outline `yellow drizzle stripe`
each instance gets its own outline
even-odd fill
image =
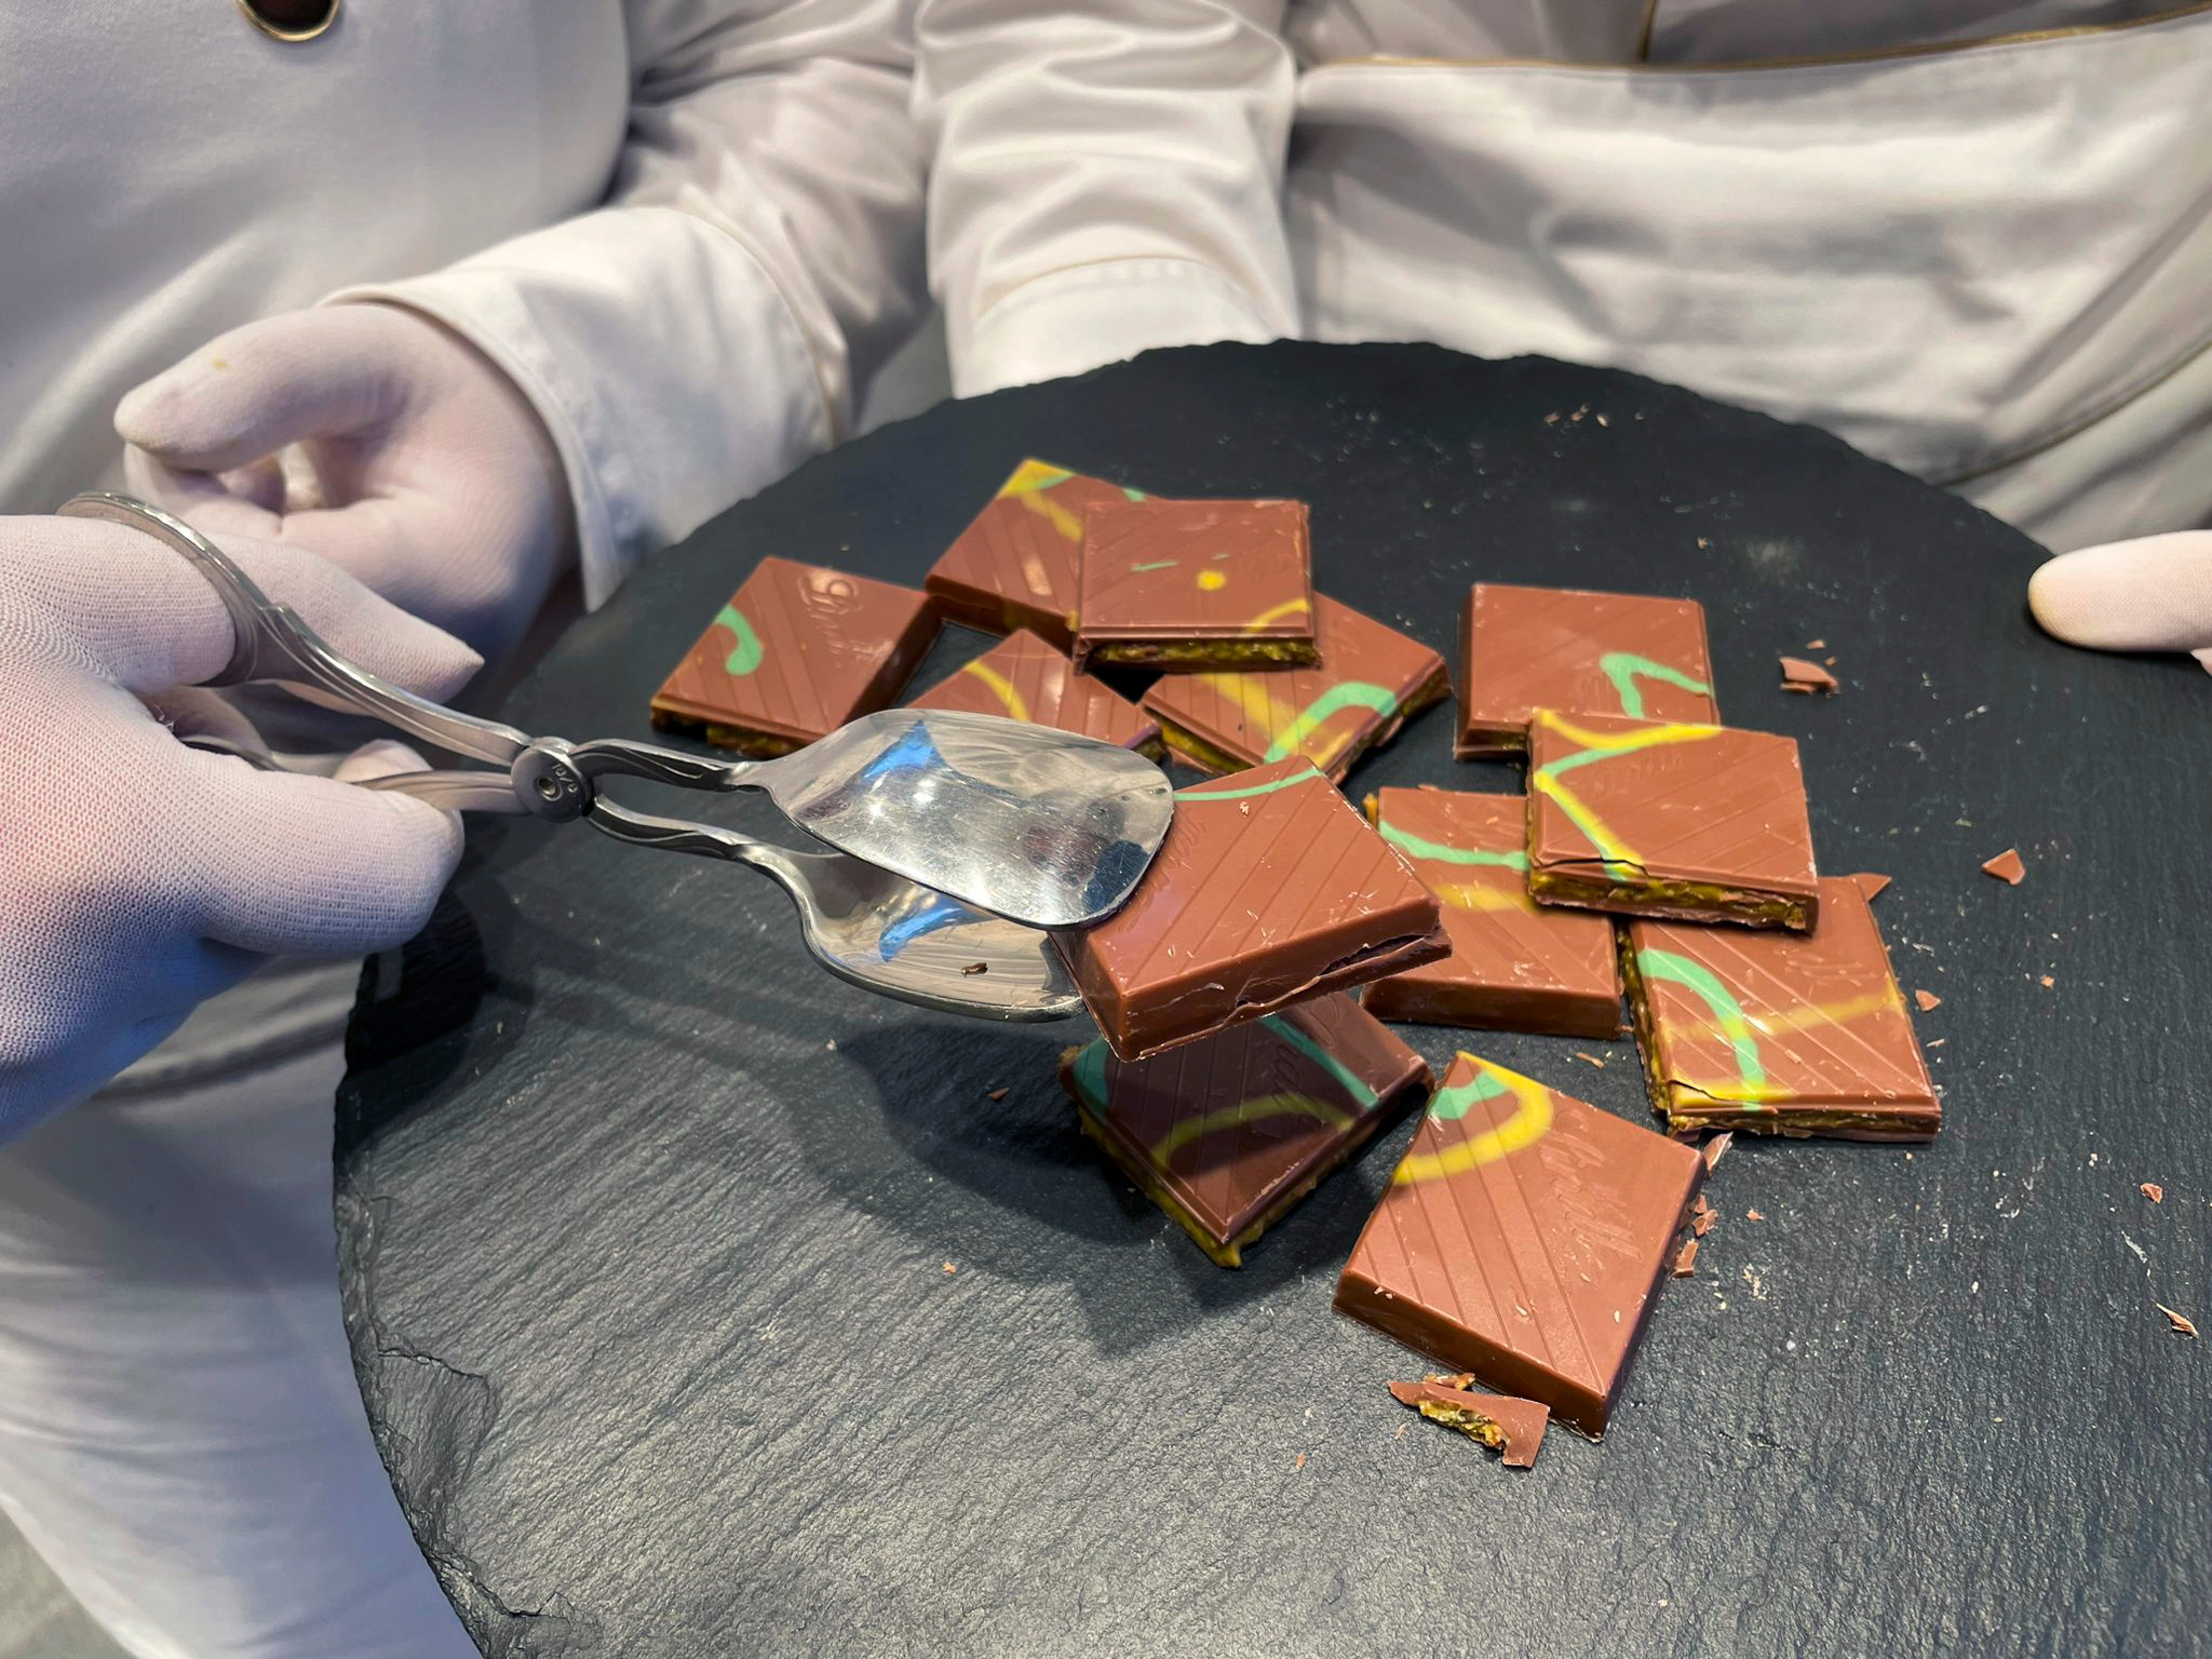
[[[1556,802],[1595,848],[1608,868],[1608,874],[1632,873],[1642,867],[1642,860],[1627,844],[1619,840],[1607,825],[1573,793],[1543,770],[1532,774],[1531,784]]]
[[[978,678],[996,696],[1014,720],[1027,722],[1032,719],[1024,699],[1009,680],[979,659],[965,664],[963,671]]]
[[[1001,497],[1048,489],[1073,476],[1068,471],[1031,458],[1024,461],[1001,487],[999,493]]]
[[[1439,1152],[1408,1154],[1393,1176],[1393,1184],[1402,1185],[1445,1179],[1501,1159],[1534,1144],[1549,1130],[1553,1118],[1550,1091],[1538,1082],[1462,1052],[1459,1057],[1504,1085],[1519,1103],[1513,1115],[1486,1131],[1450,1145]]]
[[[1257,632],[1287,617],[1308,614],[1311,609],[1307,600],[1302,599],[1287,601],[1269,609],[1243,625],[1246,633]]]
[[[1574,724],[1551,710],[1541,710],[1535,717],[1546,726],[1582,745],[1580,752],[1564,756],[1531,774],[1530,785],[1555,801],[1596,849],[1611,873],[1633,873],[1643,862],[1575,793],[1559,781],[1558,774],[1595,762],[1655,746],[1704,740],[1717,735],[1722,727],[1686,723],[1668,723],[1627,733],[1601,734]]]
[[[1306,1117],[1335,1128],[1347,1127],[1355,1121],[1349,1114],[1326,1102],[1303,1093],[1287,1092],[1257,1097],[1179,1122],[1149,1149],[1152,1162],[1164,1171],[1176,1153],[1189,1143],[1221,1130],[1237,1127],[1279,1115],[1291,1115]]]
[[[1539,908],[1522,890],[1471,882],[1431,885],[1431,890],[1441,902],[1459,909],[1472,911],[1500,911],[1516,910],[1534,914]]]

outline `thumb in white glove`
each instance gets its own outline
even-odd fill
[[[328,779],[268,773],[185,747],[141,701],[219,672],[233,653],[234,631],[214,588],[185,561],[158,541],[125,526],[77,519],[0,518],[0,1142],[92,1090],[164,1038],[200,1000],[242,978],[270,954],[366,952],[405,940],[421,927],[457,860],[462,837],[453,817],[415,800]],[[228,550],[274,599],[289,604],[339,652],[426,696],[447,697],[482,665],[465,646],[376,598],[331,565],[296,549],[227,539]],[[362,755],[358,770],[400,770],[391,755]]]
[[[2032,576],[2027,597],[2038,623],[2056,637],[2089,648],[2113,651],[2185,651],[2212,671],[2212,532],[2200,531],[2163,534],[2087,548],[2054,557]]]
[[[366,301],[279,314],[229,332],[127,394],[116,410],[131,487],[211,533],[285,542],[325,556],[390,601],[496,657],[517,640],[574,553],[574,514],[562,461],[535,409],[501,370],[459,336],[416,312]],[[312,476],[289,481],[278,454],[296,444]]]

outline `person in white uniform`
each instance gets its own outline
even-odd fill
[[[636,561],[842,435],[859,386],[919,309],[921,179],[900,0],[158,0],[137,7],[0,7],[0,1504],[121,1645],[145,1659],[454,1659],[474,1650],[409,1533],[370,1438],[340,1319],[331,1216],[331,1101],[359,957],[419,928],[459,855],[458,823],[418,803],[342,781],[420,761],[383,744],[318,777],[270,775],[185,747],[165,726],[235,727],[240,707],[196,686],[228,659],[231,630],[210,587],[159,542],[117,526],[41,516],[79,489],[125,486],[185,513],[344,653],[422,694],[446,699],[511,645],[570,572],[597,605]]]
[[[2040,568],[2030,597],[2045,626],[2080,643],[2120,649],[2212,647],[2212,3],[2162,9],[2152,0],[1856,0],[1823,5],[1690,0],[919,0],[915,106],[930,147],[930,282],[945,312],[956,389],[963,394],[1078,372],[1154,347],[1226,340],[1427,340],[1492,357],[1531,352],[1630,369],[1832,430],[1872,455],[1960,492],[2059,550],[2103,544]]]

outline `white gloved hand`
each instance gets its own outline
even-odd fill
[[[83,1095],[155,1046],[201,1000],[242,978],[270,954],[364,952],[404,941],[421,927],[458,859],[461,830],[451,816],[410,799],[328,779],[269,773],[185,747],[140,702],[220,672],[234,651],[233,629],[215,590],[185,558],[143,532],[103,521],[0,517],[0,1143]],[[482,665],[463,644],[392,607],[325,561],[296,549],[225,538],[227,550],[274,599],[289,604],[341,653],[428,697],[448,696]],[[403,769],[364,751],[357,775]]]
[[[327,557],[393,604],[458,635],[495,659],[521,636],[554,580],[574,557],[574,511],[559,454],[533,407],[503,372],[461,337],[419,313],[392,305],[362,301],[279,314],[228,332],[125,396],[115,412],[132,490],[176,512],[207,533],[286,542]],[[278,454],[296,443],[308,474],[288,477]]]
[[[2029,605],[2037,621],[2053,636],[2100,651],[2187,651],[2212,671],[2212,530],[2168,533],[2087,548],[2055,557],[2035,572],[2029,584]]]

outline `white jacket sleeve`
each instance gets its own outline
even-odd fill
[[[1280,191],[1295,88],[1294,63],[1282,36],[1283,0],[1093,0],[1047,6],[1032,0],[919,0],[915,108],[931,159],[928,230],[931,283],[945,316],[955,389],[963,395],[1082,371],[1154,347],[1226,340],[1263,341],[1297,332],[1297,310],[1281,214]]]
[[[627,12],[633,91],[628,137],[604,206],[417,278],[345,289],[332,301],[377,299],[416,307],[461,333],[514,379],[544,419],[565,465],[574,501],[586,603],[599,604],[636,562],[845,434],[857,388],[911,325],[921,301],[921,151],[908,111],[911,43],[902,0],[632,0]]]

